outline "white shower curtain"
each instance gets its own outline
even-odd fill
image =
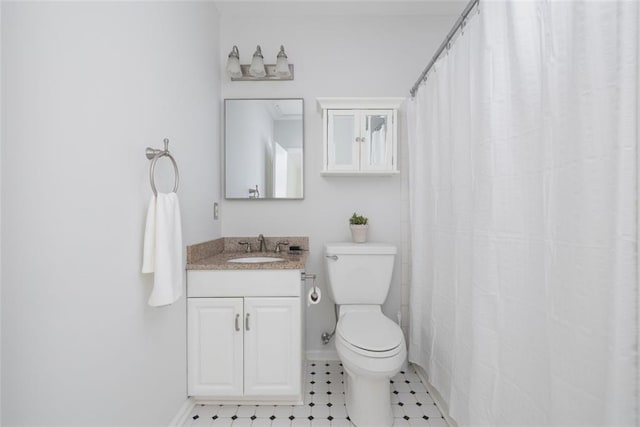
[[[474,14],[447,54],[443,55],[409,106],[410,205],[412,258],[410,360],[425,369],[433,386],[439,391],[459,425],[548,426],[630,426],[636,423],[637,262],[636,257],[637,226],[638,60],[640,18],[636,1],[480,1],[480,14]]]

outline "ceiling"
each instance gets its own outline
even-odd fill
[[[219,12],[223,15],[268,15],[291,16],[314,15],[366,15],[370,16],[411,15],[447,16],[459,15],[467,4],[467,0],[339,0],[214,0]]]
[[[274,120],[302,120],[302,101],[299,99],[279,99],[277,100],[264,100],[266,106]]]

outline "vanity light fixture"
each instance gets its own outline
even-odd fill
[[[288,64],[288,58],[282,45],[278,54],[276,64],[264,64],[264,59],[261,51],[261,47],[258,45],[252,59],[251,64],[240,64],[239,53],[238,47],[234,45],[232,50],[229,54],[227,63],[226,70],[232,81],[262,81],[293,80],[293,64]]]

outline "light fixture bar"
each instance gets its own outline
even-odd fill
[[[250,75],[250,64],[241,64],[240,66],[242,73],[242,77],[231,77],[231,81],[275,81],[294,80],[294,68],[293,64],[288,64],[290,75],[286,77],[283,77],[276,74],[276,64],[266,64],[264,65],[266,73],[265,77],[254,77]]]

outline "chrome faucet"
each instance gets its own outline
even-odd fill
[[[258,238],[259,248],[259,252],[263,252],[266,250],[266,246],[265,241],[263,234],[259,234]]]

